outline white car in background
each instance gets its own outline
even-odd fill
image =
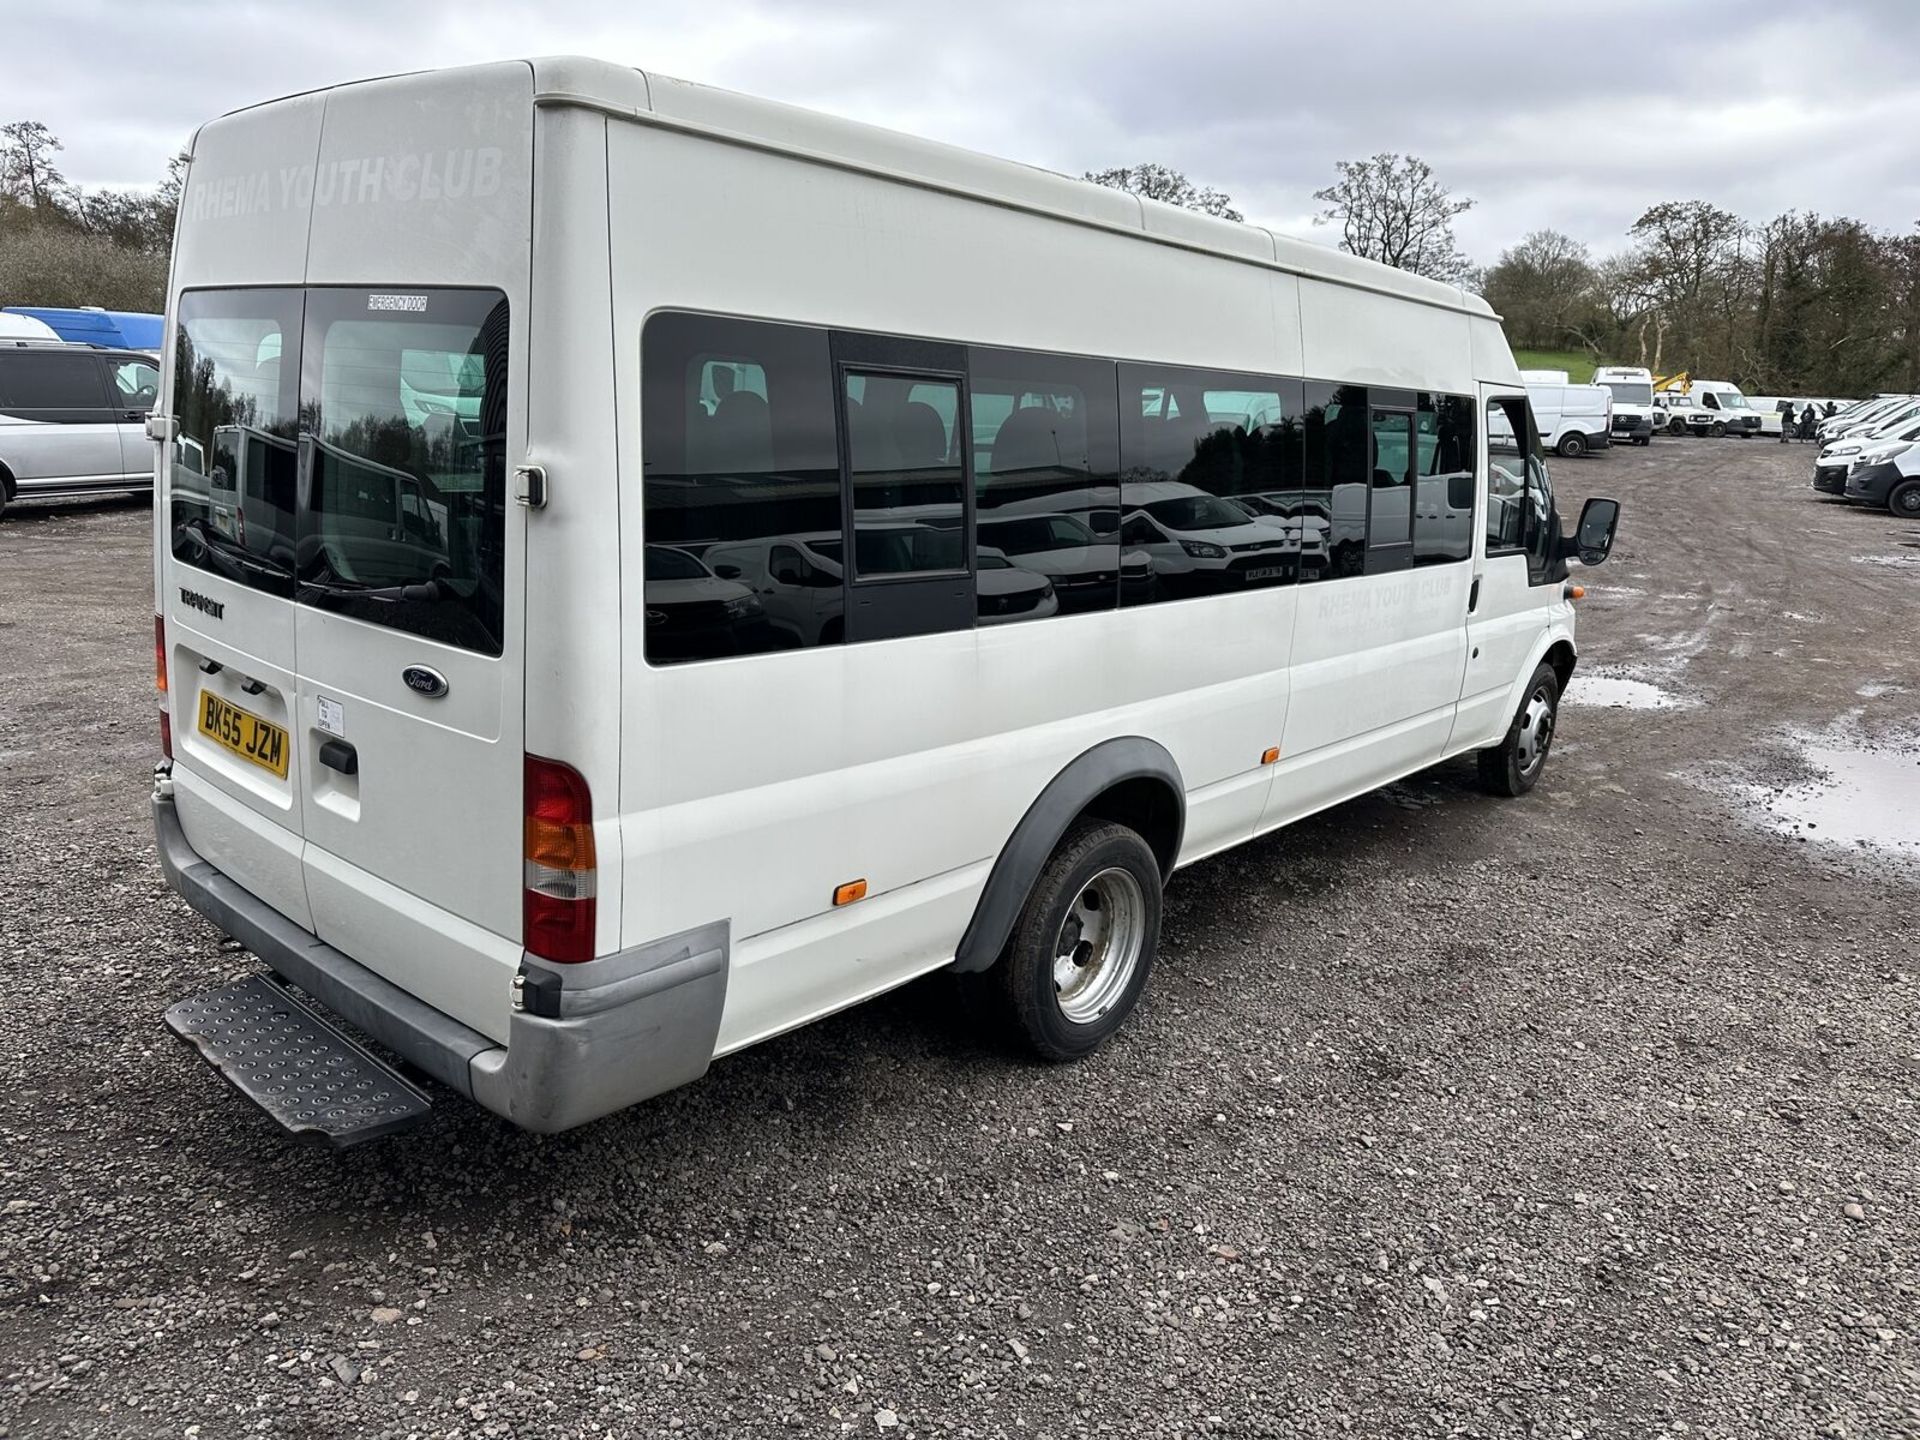
[[[1126,485],[1124,492],[1129,508],[1124,516],[1121,535],[1123,546],[1144,550],[1151,557],[1158,581],[1176,591],[1207,593],[1291,579],[1298,549],[1279,528],[1255,519],[1250,511],[1193,486],[1170,480]]]
[[[1113,608],[1117,584],[1132,596],[1152,584],[1152,557],[1136,549],[1117,548],[1117,536],[1099,536],[1079,518],[1065,513],[1003,516],[992,510],[976,513],[976,537],[982,552],[993,551],[1016,566],[1040,574],[1051,583],[1061,612]]]
[[[739,634],[747,627],[763,620],[759,602],[747,586],[717,576],[702,560],[685,550],[665,544],[649,544],[645,547],[644,606],[648,643],[660,653],[670,653],[683,646],[711,648],[717,639]]]

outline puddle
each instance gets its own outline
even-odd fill
[[[1866,699],[1875,699],[1890,695],[1904,693],[1905,687],[1897,683],[1876,681],[1864,684],[1857,688],[1855,693],[1858,697]]]
[[[1867,564],[1896,569],[1920,569],[1920,555],[1857,555],[1852,557],[1854,563]]]
[[[1567,691],[1564,702],[1570,705],[1641,710],[1669,710],[1691,708],[1696,702],[1668,691],[1647,681],[1597,673],[1576,674]]]
[[[1870,849],[1920,859],[1920,752],[1891,750],[1879,751],[1829,745],[1805,744],[1801,757],[1819,776],[1768,794],[1762,802],[1770,813],[1773,829],[1822,843]]]

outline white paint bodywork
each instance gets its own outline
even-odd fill
[[[155,583],[179,677],[204,656],[259,678],[297,736],[286,785],[265,785],[195,747],[175,685],[180,818],[196,850],[291,918],[473,1028],[504,1041],[518,944],[520,763],[523,752],[565,759],[591,784],[599,868],[597,952],[606,954],[724,918],[731,924],[731,965],[717,1051],[737,1049],[948,963],[1012,828],[1055,774],[1102,739],[1146,735],[1172,753],[1187,787],[1182,865],[1502,735],[1537,659],[1573,632],[1560,586],[1529,587],[1522,557],[1476,558],[1406,571],[921,637],[654,668],[644,660],[640,339],[648,315],[673,307],[911,336],[1483,396],[1522,388],[1497,320],[1478,298],[1342,254],[986,157],[597,61],[541,61],[391,79],[278,102],[210,125],[195,142],[173,290],[209,284],[489,285],[510,297],[514,388],[508,463],[544,466],[551,498],[540,512],[508,506],[507,647],[498,659],[462,653],[238,588],[169,558],[160,503]],[[405,763],[361,784],[353,812],[315,776],[316,699],[344,696],[362,736]],[[422,156],[492,148],[488,194],[421,199]],[[427,650],[464,702],[456,711],[395,692],[399,668]],[[181,583],[227,603],[220,625],[174,603]],[[834,886],[866,879],[867,900],[835,910]]]

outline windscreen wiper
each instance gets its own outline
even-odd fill
[[[388,603],[409,602],[433,602],[442,598],[440,581],[430,580],[424,583],[377,587],[338,583],[313,579],[301,579],[296,583],[302,592],[311,592],[331,597],[375,600]]]
[[[191,531],[202,544],[209,555],[237,569],[282,582],[293,582],[293,572],[283,565],[250,553],[224,537],[199,525]]]

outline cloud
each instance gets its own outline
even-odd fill
[[[1515,6],[1505,0],[1329,7],[1253,6],[1224,10],[1127,0],[1101,5],[979,0],[962,10],[910,0],[747,0],[711,7],[611,6],[552,0],[532,9],[498,0],[335,1],[323,8],[221,0],[136,6],[20,0],[9,6],[7,115],[43,119],[63,138],[68,178],[87,184],[150,184],[202,120],[246,104],[351,79],[520,54],[578,52],[801,104],[1072,173],[1152,158],[1230,193],[1247,216],[1314,240],[1312,191],[1330,182],[1335,161],[1390,150],[1422,155],[1450,187],[1477,202],[1457,225],[1466,250],[1486,262],[1529,230],[1551,225],[1610,252],[1639,213],[1663,199],[1705,198],[1758,222],[1788,209],[1852,215],[1880,228],[1905,230],[1920,221],[1920,176],[1912,165],[1912,137],[1920,132],[1920,8],[1902,0],[1864,0],[1810,10],[1785,0],[1675,5],[1621,0],[1595,7]]]

